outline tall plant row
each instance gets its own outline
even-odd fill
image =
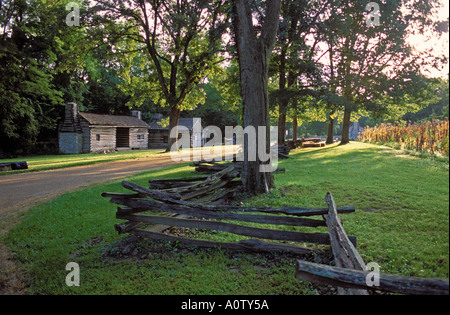
[[[360,134],[359,139],[361,141],[373,143],[398,143],[402,148],[415,150],[423,152],[439,153],[449,155],[449,119],[444,120],[446,121],[436,120],[402,126],[394,124],[381,124],[371,128],[367,128]]]

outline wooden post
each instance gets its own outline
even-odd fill
[[[347,235],[344,230],[338,215],[335,202],[331,193],[328,193],[325,199],[328,205],[329,212],[323,216],[328,227],[333,254],[335,259],[335,263],[337,267],[357,270],[362,271],[366,271],[366,265]],[[367,290],[355,289],[350,289],[338,287],[338,293],[342,295],[368,295]]]

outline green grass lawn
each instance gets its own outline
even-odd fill
[[[163,150],[145,150],[143,151],[127,151],[104,154],[88,153],[90,154],[64,155],[58,155],[36,156],[25,157],[10,159],[0,159],[0,164],[4,163],[26,161],[29,168],[26,170],[16,170],[5,172],[0,172],[0,176],[10,174],[34,171],[39,171],[85,165],[121,160],[144,158],[150,157],[162,154]]]
[[[15,258],[27,272],[31,293],[38,294],[245,294],[263,295],[274,294],[317,294],[317,288],[295,279],[295,258],[275,254],[261,255],[231,253],[220,250],[201,250],[184,247],[175,243],[142,241],[134,245],[134,251],[150,247],[152,251],[143,259],[114,259],[117,242],[127,236],[118,236],[114,229],[116,207],[100,196],[102,192],[125,192],[118,181],[67,194],[52,201],[38,205],[25,214],[21,221],[2,240],[15,254]],[[247,199],[245,203],[251,205],[326,207],[324,197],[328,191],[332,193],[338,206],[355,205],[356,213],[341,215],[345,230],[358,239],[358,249],[366,263],[375,262],[381,266],[381,272],[410,276],[449,279],[449,163],[412,156],[386,147],[360,143],[353,143],[346,146],[300,149],[291,152],[291,159],[280,162],[280,167],[286,168],[286,173],[276,173],[276,188],[271,194]],[[148,172],[127,179],[145,187],[150,178],[182,177],[193,173],[193,168],[184,165]],[[76,262],[80,265],[81,287],[68,287],[65,283],[67,273],[65,267],[68,262]],[[231,241],[234,237],[224,233],[207,233],[202,231],[199,236]]]

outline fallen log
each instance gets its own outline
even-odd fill
[[[11,166],[12,170],[23,170],[28,169],[28,165],[26,161],[22,161],[24,162],[15,162],[11,163]]]
[[[1,163],[0,166],[0,171],[11,171],[12,169],[11,163]]]

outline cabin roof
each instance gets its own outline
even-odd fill
[[[79,115],[87,121],[91,125],[96,125],[116,127],[139,127],[146,128],[149,126],[144,121],[136,117],[130,116],[122,116],[110,115],[94,114],[90,113],[80,112]]]

